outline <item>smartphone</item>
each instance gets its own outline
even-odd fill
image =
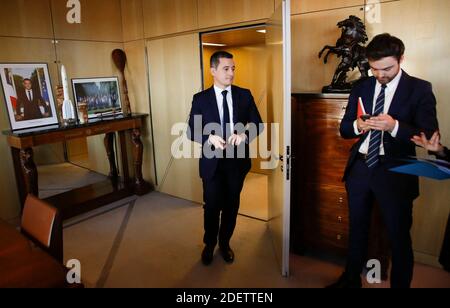
[[[373,116],[366,114],[362,115],[359,117],[364,121],[368,120]]]

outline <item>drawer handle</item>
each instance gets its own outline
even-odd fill
[[[338,222],[341,223],[342,223],[343,219],[340,215],[338,218]]]
[[[343,203],[344,200],[343,197],[340,197],[339,199],[339,203]]]
[[[342,235],[338,234],[337,236],[337,240],[340,240],[338,241],[342,240]]]

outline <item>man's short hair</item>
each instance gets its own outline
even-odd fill
[[[27,78],[24,78],[23,80],[23,84],[25,81],[29,81],[31,84],[31,79]]]
[[[386,57],[395,57],[399,62],[405,51],[405,46],[403,42],[398,38],[389,34],[390,33],[385,33],[375,36],[373,39],[368,45],[366,51],[367,57],[369,60],[376,61]]]
[[[225,51],[217,51],[211,56],[210,61],[210,67],[218,69],[217,68],[220,63],[220,59],[223,58],[229,59],[233,59],[233,55],[232,54]]]

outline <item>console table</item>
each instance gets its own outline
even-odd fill
[[[18,191],[22,208],[28,193],[39,196],[38,177],[37,169],[33,159],[33,147],[47,144],[63,142],[68,140],[105,134],[104,143],[110,167],[110,172],[108,180],[72,190],[46,199],[51,204],[59,209],[64,220],[134,194],[143,195],[149,192],[153,189],[152,185],[143,179],[142,170],[143,145],[141,139],[141,129],[144,124],[144,119],[149,115],[143,114],[134,114],[130,116],[117,115],[113,117],[90,119],[88,124],[67,126],[54,125],[15,131],[4,131],[3,134],[7,136],[7,140],[11,149]],[[134,169],[134,179],[130,178],[129,172],[126,139],[127,132],[130,132],[133,149]],[[120,177],[115,159],[114,146],[114,139],[117,132],[119,138],[122,167],[122,173]]]

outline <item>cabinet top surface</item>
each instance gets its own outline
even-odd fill
[[[294,97],[298,97],[312,99],[345,99],[347,100],[349,98],[350,94],[326,93],[292,93],[293,98]]]
[[[148,116],[148,114],[140,114],[136,113],[129,116],[120,115],[112,116],[106,116],[102,118],[95,118],[89,119],[89,122],[85,124],[77,124],[65,126],[60,124],[51,125],[26,129],[16,130],[8,130],[2,131],[3,135],[20,138],[25,137],[57,132],[65,132],[76,129],[85,128],[95,127],[128,120],[132,120],[144,118]]]

